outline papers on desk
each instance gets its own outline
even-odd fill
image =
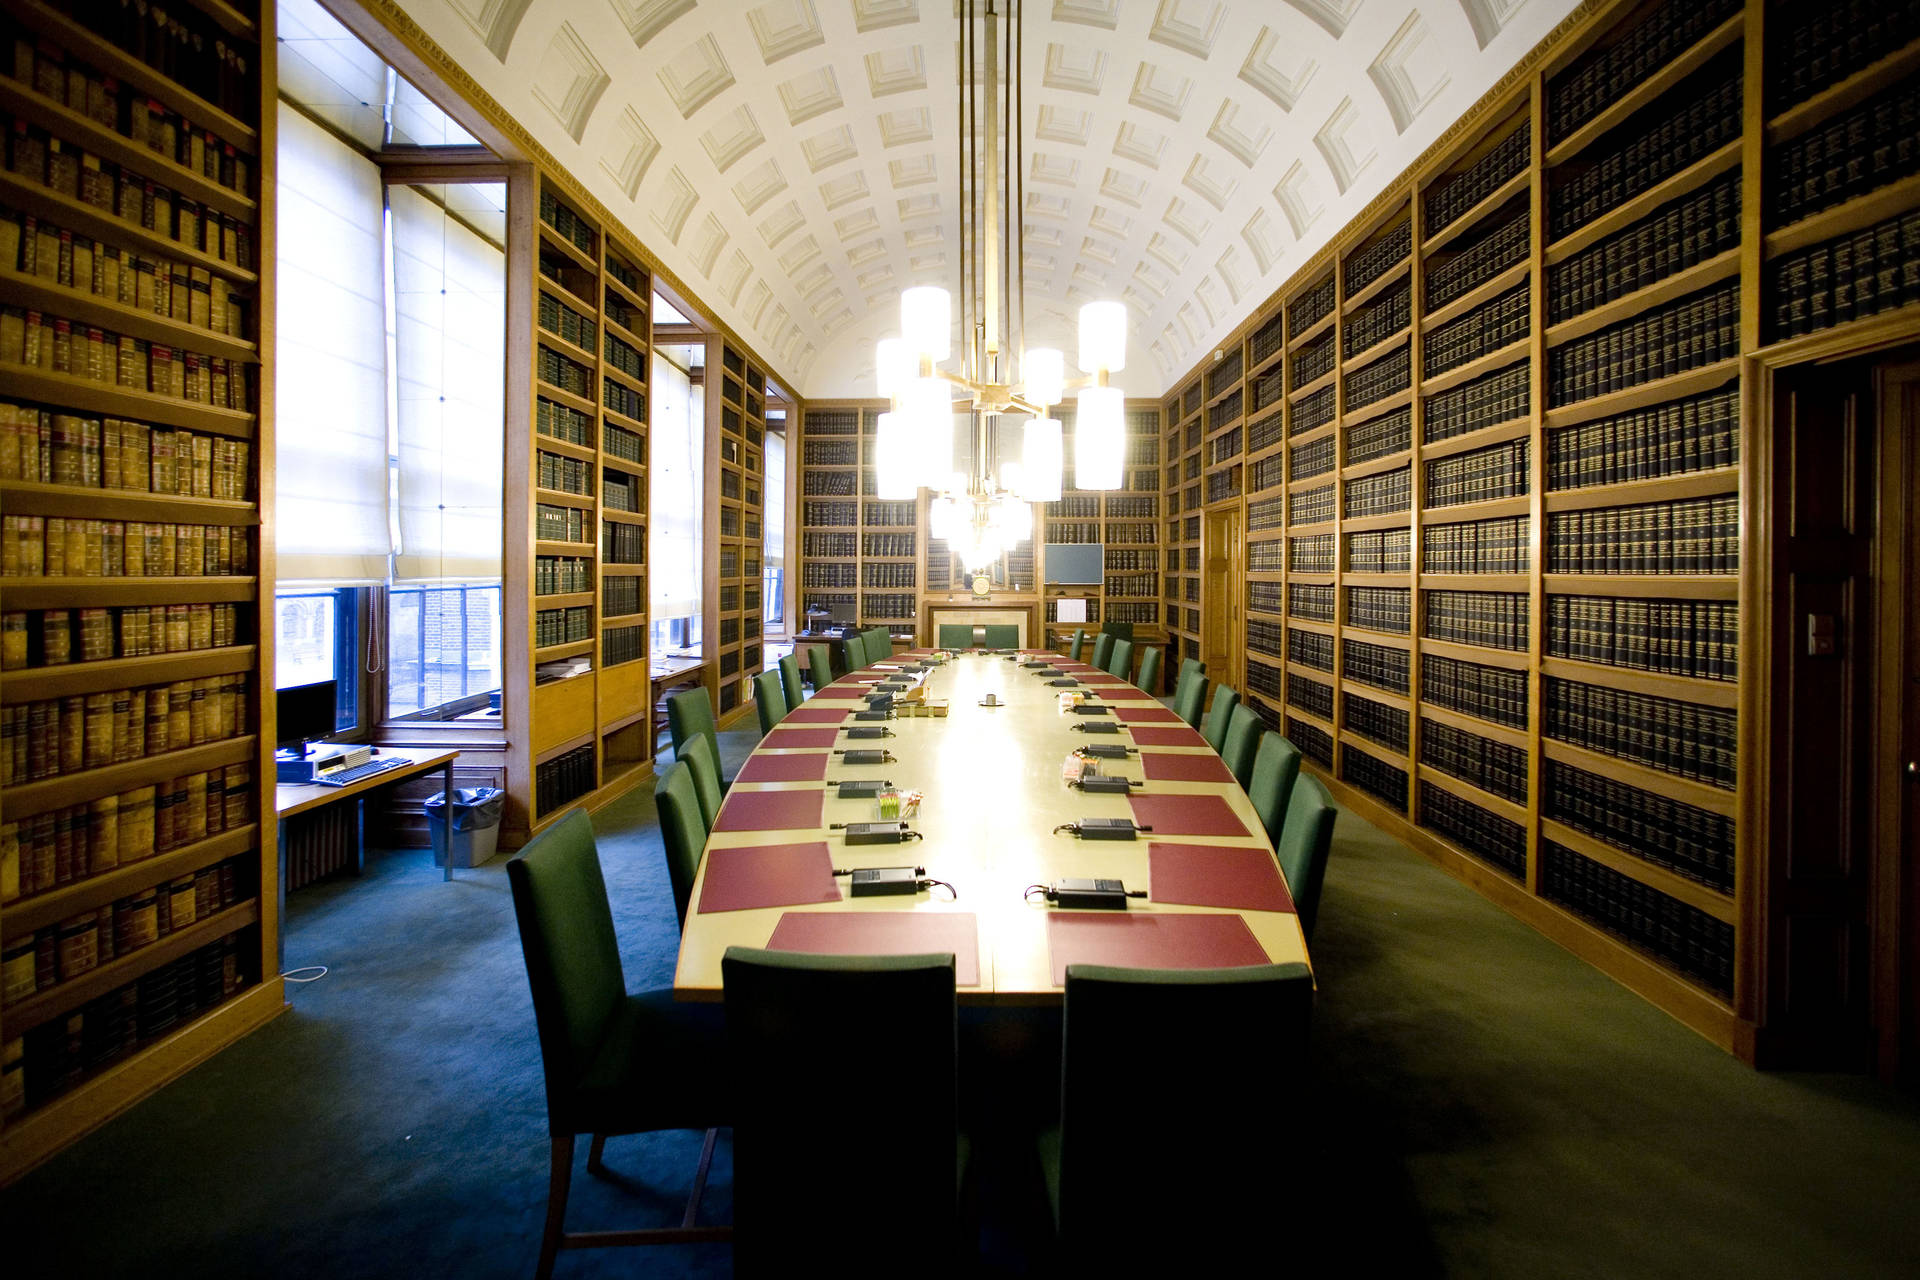
[[[829,846],[823,841],[805,843],[708,850],[698,911],[704,913],[841,901],[843,896],[833,877]]]

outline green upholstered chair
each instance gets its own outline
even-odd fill
[[[763,671],[754,676],[753,681],[755,702],[762,734],[766,734],[786,716],[788,709],[782,685],[781,674],[777,671]]]
[[[1134,646],[1130,640],[1116,639],[1111,645],[1107,660],[1102,669],[1122,679],[1129,679],[1131,675]]]
[[[677,758],[684,743],[695,735],[705,736],[714,750],[715,760],[720,759],[712,701],[705,689],[695,688],[674,693],[666,699],[670,735]]]
[[[824,688],[833,681],[831,666],[831,651],[826,645],[807,646],[809,678],[815,693]]]
[[[1192,728],[1200,728],[1205,706],[1207,683],[1203,665],[1198,669],[1184,668],[1177,684],[1173,708],[1182,721]]]
[[[1019,626],[1010,624],[988,624],[983,626],[984,642],[986,648],[1002,650],[1018,648],[1019,642]]]
[[[795,654],[790,653],[779,659],[777,665],[779,672],[787,709],[791,710],[801,705],[805,698],[800,662]]]
[[[1041,1137],[1040,1156],[1059,1234],[1061,1274],[1230,1274],[1272,1247],[1273,1213],[1297,1191],[1297,1170],[1270,1155],[1297,1147],[1298,1112],[1273,1098],[1311,1095],[1308,1040],[1313,988],[1307,965],[1294,963],[1225,969],[1149,970],[1073,964],[1068,967],[1063,1012],[1061,1124]]]
[[[1190,674],[1204,678],[1208,669],[1205,663],[1197,659],[1189,657],[1182,660],[1179,673],[1179,680],[1184,681],[1189,678]]]
[[[1130,622],[1108,621],[1102,624],[1101,634],[1111,635],[1117,640],[1134,640],[1134,625]]]
[[[1115,639],[1112,635],[1102,632],[1095,640],[1090,662],[1094,668],[1103,671],[1107,669]]]
[[[535,1276],[547,1280],[560,1249],[726,1240],[731,1228],[695,1225],[719,1125],[728,1123],[719,1022],[707,1010],[674,1002],[670,990],[629,993],[591,824],[578,809],[533,839],[506,866],[532,996],[543,1068],[551,1144],[550,1198]],[[675,1129],[706,1130],[706,1140],[680,1226],[664,1229],[567,1233],[564,1224],[577,1134],[591,1134],[588,1170],[599,1175],[607,1136]]]
[[[1265,731],[1265,726],[1258,714],[1249,706],[1242,704],[1233,708],[1224,744],[1220,753],[1223,761],[1244,790],[1249,787],[1260,740]]]
[[[1150,646],[1142,650],[1136,682],[1137,687],[1148,692],[1158,694],[1162,661],[1162,649]]]
[[[1291,795],[1299,773],[1301,754],[1287,738],[1277,733],[1269,733],[1261,739],[1255,758],[1251,782],[1247,785],[1247,792],[1271,843],[1278,849]]]
[[[1311,939],[1337,813],[1325,789],[1316,778],[1300,775],[1290,796],[1281,835],[1276,844],[1276,852],[1296,907],[1303,932]]]
[[[973,647],[974,627],[970,624],[941,623],[938,627],[938,648],[945,650],[964,650]]]
[[[1207,742],[1218,752],[1223,750],[1233,711],[1239,701],[1239,694],[1223,684],[1216,684],[1202,733]]]
[[[1087,634],[1085,628],[1076,627],[1069,653],[1070,660],[1078,662],[1082,660]]]
[[[857,634],[845,638],[843,642],[847,672],[849,674],[858,671],[866,665],[865,644],[863,637]]]
[[[891,631],[884,627],[869,628],[865,635],[867,660],[869,665],[876,662],[891,660],[893,652]]]
[[[698,790],[689,766],[677,761],[657,777],[654,793],[657,814],[662,833],[668,872],[678,919],[684,923],[708,832],[699,803]]]
[[[741,1276],[773,1274],[902,1275],[950,1270],[948,1251],[959,1243],[959,1192],[964,1149],[958,1134],[955,958],[948,954],[886,956],[818,955],[731,947],[722,961],[728,1052],[733,1067],[735,1268]],[[863,1088],[861,1081],[894,1081],[912,1097],[905,1110],[885,1120],[849,1123],[847,1110],[833,1101]]]
[[[725,788],[720,779],[720,765],[711,742],[705,737],[697,736],[688,740],[678,754],[679,762],[685,764],[690,772],[698,802],[703,828],[702,836],[711,831],[723,799]]]

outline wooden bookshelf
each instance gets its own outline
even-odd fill
[[[716,481],[708,496],[717,506],[707,528],[717,536],[717,550],[706,652],[717,670],[717,714],[724,723],[749,713],[753,705],[752,679],[765,668],[761,604],[765,501],[764,482],[766,373],[736,346],[724,341],[710,344],[710,352],[719,354],[719,364],[707,366],[707,426]]]
[[[12,319],[33,312],[121,336],[108,381],[23,361],[24,348],[0,351],[0,415],[44,442],[6,455],[14,470],[0,478],[9,542],[55,538],[85,563],[39,561],[6,578],[1,703],[36,756],[0,788],[0,1186],[282,1010],[273,779],[273,554],[262,535],[271,525],[272,369],[275,60],[273,8],[192,0],[175,11],[188,26],[239,44],[252,67],[251,83],[217,106],[54,7],[22,0],[6,20],[35,58],[64,58],[59,88],[16,59],[0,82],[0,106],[34,138],[77,153],[114,188],[124,172],[172,192],[172,214],[147,226],[115,216],[17,163],[0,181],[0,210],[13,256],[0,263],[0,305]],[[68,234],[87,261],[148,259],[168,268],[166,306],[111,291],[67,256],[50,263],[32,229]],[[167,156],[119,129],[132,118],[109,94],[164,104],[180,151]],[[231,144],[244,168],[219,173],[219,144]],[[167,350],[181,380],[168,386],[154,349]],[[191,163],[211,132],[213,164]],[[70,746],[53,736],[56,709]]]

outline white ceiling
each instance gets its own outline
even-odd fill
[[[694,291],[701,305],[750,340],[803,397],[870,396],[873,341],[897,328],[898,291],[915,283],[957,284],[957,3],[933,0],[400,0],[407,12]],[[1129,368],[1117,379],[1132,396],[1157,396],[1219,342],[1576,6],[1577,0],[1028,0],[1025,24],[1027,318],[1031,340],[1073,350],[1071,318],[1081,301],[1120,297],[1130,308]]]

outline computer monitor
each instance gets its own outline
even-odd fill
[[[830,621],[837,625],[847,625],[857,622],[857,611],[855,603],[851,601],[840,602],[836,601],[830,607]]]
[[[333,679],[276,690],[276,745],[298,749],[309,741],[329,738],[336,730],[337,684]]]

